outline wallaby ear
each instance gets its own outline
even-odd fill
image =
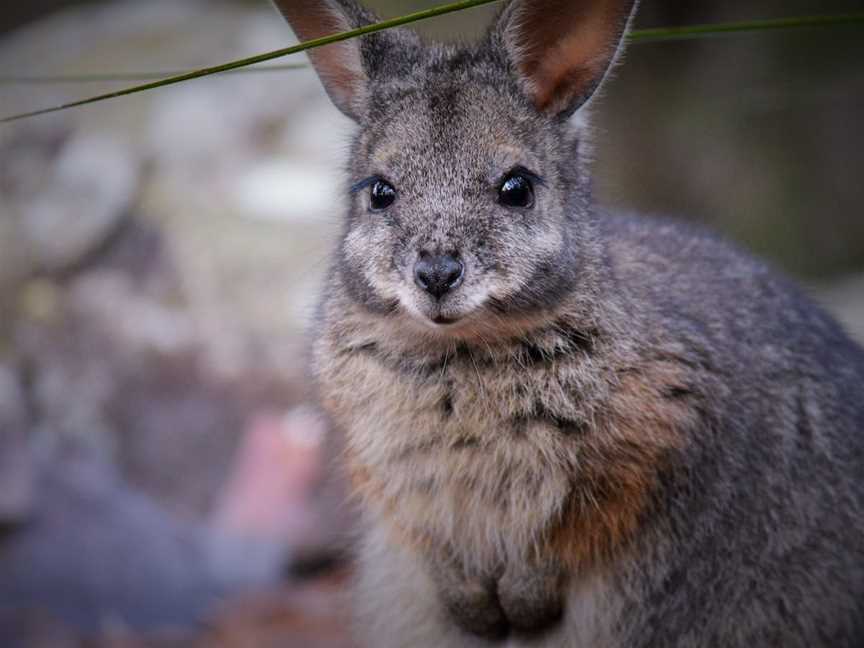
[[[600,84],[621,48],[624,34],[639,0],[512,0],[502,13],[497,23],[496,34],[510,61],[516,69],[524,89],[539,110],[557,116],[568,116],[588,100]]]
[[[360,40],[356,38],[308,50],[308,55],[333,103],[345,114],[355,120],[359,120],[360,111],[368,84],[368,74],[363,64]],[[273,0],[275,5],[285,18],[301,41],[306,41],[350,30],[375,22],[375,17],[350,0]]]

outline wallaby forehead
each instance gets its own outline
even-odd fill
[[[470,77],[453,79],[441,75],[429,79],[413,88],[404,89],[379,112],[379,119],[371,124],[365,137],[368,159],[382,173],[394,173],[433,169],[439,174],[451,173],[460,177],[482,177],[490,174],[497,175],[517,164],[529,165],[535,149],[534,143],[540,136],[540,126],[533,115],[504,89]]]

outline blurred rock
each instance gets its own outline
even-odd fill
[[[0,610],[0,629],[4,643],[4,648],[81,648],[82,643],[71,628],[47,612],[33,611]]]
[[[17,528],[29,522],[35,513],[34,488],[34,472],[32,450],[29,444],[21,437],[0,441],[0,479],[0,533]]]
[[[98,248],[118,229],[136,196],[139,170],[138,157],[121,139],[104,134],[62,133],[49,129],[39,133],[34,140],[10,140],[0,150],[0,194],[2,198],[2,214],[8,242],[17,249],[13,257],[27,271],[57,272],[77,265]]]
[[[326,263],[327,242],[338,222],[341,158],[350,122],[330,106],[312,70],[223,75],[5,127],[0,134],[0,212],[28,210],[27,227],[7,233],[0,217],[1,247],[35,252],[0,258],[0,292],[4,273],[19,277],[40,264],[52,270],[78,259],[113,230],[105,209],[82,215],[73,198],[87,195],[113,207],[112,216],[121,219],[129,213],[158,227],[178,275],[179,305],[194,333],[204,363],[221,376],[235,381],[251,370],[294,378],[302,375],[302,337]],[[0,44],[0,61],[22,73],[179,69],[253,54],[290,44],[295,37],[271,7],[246,8],[227,2],[154,0],[144,4],[128,0],[78,8],[14,33]],[[9,111],[68,101],[115,85],[0,86],[0,105]],[[56,210],[61,184],[72,197],[67,208]],[[99,195],[93,194],[90,179],[101,177]],[[129,169],[136,171],[136,186],[129,187]],[[124,213],[122,197],[131,202]]]
[[[17,214],[22,232],[21,239],[30,251],[32,261],[39,271],[54,272],[80,264],[84,258],[105,243],[121,224],[136,196],[139,171],[138,157],[121,139],[105,135],[83,133],[73,137],[62,146],[56,159],[47,165],[51,170],[33,193],[18,196]]]
[[[27,434],[29,418],[26,406],[26,397],[17,372],[10,364],[0,362],[0,533],[17,527],[27,522],[34,514],[34,471],[32,450]]]
[[[339,183],[332,169],[320,164],[300,163],[287,157],[282,159],[272,158],[254,165],[237,180],[233,197],[238,208],[250,217],[266,220],[293,220],[313,226],[326,219],[333,210],[331,188]]]
[[[187,627],[199,621],[227,594],[268,583],[259,577],[225,569],[230,562],[213,559],[212,541],[203,529],[175,519],[149,499],[123,485],[109,466],[79,455],[64,456],[60,462],[52,458],[39,467],[36,514],[27,525],[6,534],[0,540],[0,614],[46,612],[79,631],[94,634],[114,625],[141,630],[165,627]]]
[[[26,397],[15,367],[11,363],[0,361],[0,439],[10,436],[23,434],[29,421],[26,410]]]
[[[135,285],[135,278],[123,273],[99,270],[88,273],[72,284],[68,294],[69,302],[75,313],[87,319],[87,325],[101,332],[117,351],[128,356],[139,354],[161,354],[166,356],[193,351],[196,347],[194,326],[188,313],[182,308],[161,302]]]

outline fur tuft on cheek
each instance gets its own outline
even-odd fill
[[[508,254],[501,256],[490,279],[491,288],[489,293],[492,298],[501,304],[522,302],[529,298],[540,308],[553,307],[554,294],[548,289],[554,282],[555,275],[564,264],[561,260],[564,255],[565,238],[560,227],[548,223],[527,231],[513,230],[500,240],[499,245],[503,250],[508,250]]]
[[[361,224],[350,229],[343,239],[340,251],[339,265],[342,277],[351,297],[367,310],[381,314],[391,314],[399,302],[399,289],[402,283],[401,274],[394,265],[391,252],[393,244],[388,238],[386,230],[365,224]]]

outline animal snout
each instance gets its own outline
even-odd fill
[[[415,264],[414,271],[415,284],[422,289],[438,299],[461,284],[464,274],[464,265],[454,254],[447,254],[431,255],[427,253],[421,253]]]

